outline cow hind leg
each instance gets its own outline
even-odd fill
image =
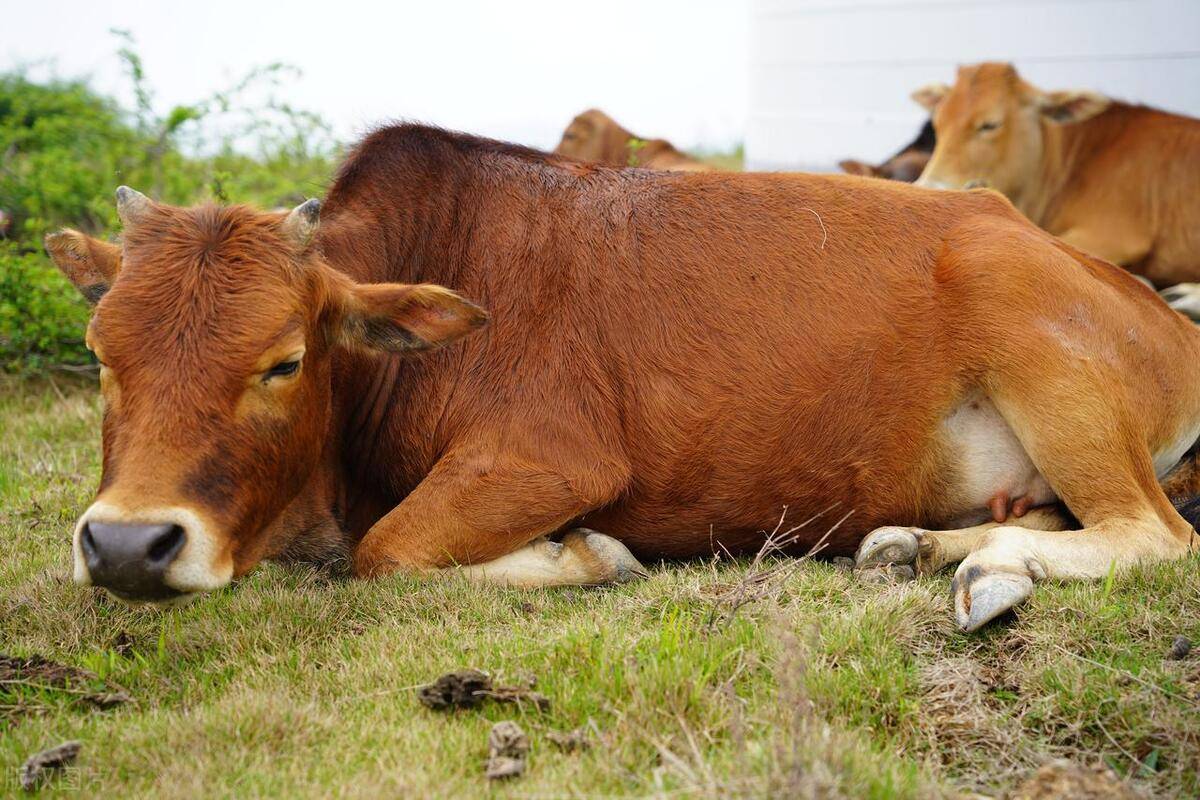
[[[948,566],[959,563],[971,553],[986,534],[1003,523],[990,522],[962,529],[934,530],[904,526],[885,526],[874,530],[862,540],[855,557],[855,569],[869,569],[895,565],[910,565],[917,575],[931,575]],[[1022,527],[1045,531],[1059,531],[1067,529],[1071,523],[1069,517],[1056,506],[1046,506],[1033,509],[1018,519]]]
[[[1083,527],[1078,530],[1047,532],[1011,525],[1000,525],[983,533],[959,565],[952,584],[958,624],[971,632],[1029,597],[1036,579],[1098,578],[1133,565],[1182,557],[1198,543],[1191,525],[1179,515],[1158,483],[1144,432],[1136,420],[1111,399],[1112,388],[1078,373],[1043,381],[1032,375],[999,376],[992,398],[1036,466]]]

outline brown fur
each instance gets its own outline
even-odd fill
[[[974,391],[991,396],[1069,508],[1085,526],[1153,517],[1160,556],[1179,553],[1191,533],[1155,482],[1149,454],[1200,418],[1200,334],[1126,273],[1059,243],[1027,222],[995,192],[947,193],[852,177],[763,174],[679,174],[589,166],[519,147],[406,124],[373,132],[349,155],[328,196],[316,241],[302,251],[280,236],[281,217],[238,207],[154,208],[126,233],[121,269],[96,310],[89,339],[107,365],[102,498],[139,495],[200,505],[224,532],[238,575],[263,557],[334,546],[329,531],[342,530],[358,575],[489,561],[581,520],[645,556],[686,556],[759,546],[786,506],[791,520],[824,513],[794,544],[809,547],[836,517],[853,512],[829,542],[831,554],[851,551],[867,531],[886,522],[940,527],[963,514],[957,464],[940,431],[943,418]],[[296,334],[307,349],[300,374],[272,389],[256,378]],[[483,322],[482,313],[450,292],[422,284],[445,284],[489,309],[491,325],[450,348],[411,346],[450,342]],[[1104,527],[1088,541],[1124,546],[1139,530]],[[381,339],[364,334],[371,319],[408,332]]]
[[[637,166],[653,169],[677,171],[708,171],[714,168],[683,153],[665,139],[644,139],[636,136],[599,109],[591,109],[576,116],[568,126],[554,152],[561,155],[614,167]]]
[[[1200,195],[1193,189],[1200,180],[1200,120],[1114,101],[1086,92],[1044,92],[1022,80],[1010,64],[986,63],[960,69],[955,87],[928,87],[917,94],[918,101],[933,108],[938,144],[922,180],[957,187],[978,180],[1006,194],[1037,225],[1090,253],[1123,266],[1160,286],[1200,280]],[[1001,121],[1000,128],[981,135],[977,126],[984,121]]]

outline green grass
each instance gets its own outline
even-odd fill
[[[314,571],[266,566],[226,591],[171,611],[131,609],[70,583],[68,537],[73,519],[87,503],[98,476],[99,404],[90,385],[11,382],[0,386],[0,649],[16,656],[40,655],[95,672],[102,683],[124,687],[135,702],[104,711],[63,690],[0,685],[0,795],[13,792],[16,771],[29,754],[72,738],[84,743],[76,768],[42,791],[46,796],[456,796],[537,797],[704,796],[931,797],[1004,792],[1048,757],[1104,760],[1150,795],[1188,797],[1200,794],[1200,658],[1168,663],[1162,657],[1177,633],[1200,641],[1200,560],[1194,558],[1095,583],[1041,586],[1017,617],[973,637],[954,631],[945,575],[900,586],[865,586],[826,563],[805,564],[730,617],[727,598],[749,569],[744,562],[655,566],[649,581],[617,589],[521,591],[478,587],[455,580],[339,581]],[[507,682],[534,676],[552,704],[548,712],[497,705],[445,715],[424,709],[413,689],[446,671],[471,665]],[[505,717],[517,719],[534,741],[527,774],[508,783],[490,786],[483,776],[488,727]],[[584,726],[593,732],[594,746],[582,753],[560,754],[545,734]]]

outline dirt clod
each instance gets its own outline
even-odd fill
[[[1102,764],[1085,767],[1066,759],[1058,759],[1043,766],[1008,796],[1009,800],[1140,800],[1140,795]]]
[[[436,681],[420,689],[418,697],[423,704],[432,709],[445,710],[474,707],[490,699],[501,703],[530,704],[540,711],[548,711],[550,704],[549,698],[533,689],[536,679],[528,679],[525,686],[497,686],[486,672],[474,669],[465,669],[440,676]]]
[[[54,747],[37,753],[26,760],[22,768],[20,776],[20,782],[23,789],[28,792],[33,791],[51,778],[53,773],[71,764],[76,758],[81,748],[81,743],[77,741],[69,741]]]
[[[840,570],[847,571],[853,571],[855,563],[853,559],[845,556],[840,556],[831,559],[832,566]]]
[[[130,695],[120,687],[113,686],[110,681],[101,681],[98,676],[87,670],[58,663],[38,655],[22,658],[0,654],[0,684],[7,687],[26,686],[32,689],[47,689],[58,690],[73,695],[80,701],[101,709],[106,709],[132,701]],[[97,685],[103,685],[103,689],[97,690]]]
[[[1189,655],[1192,649],[1192,643],[1186,636],[1180,635],[1175,637],[1166,655],[1167,660],[1183,660]]]
[[[530,740],[518,724],[512,721],[500,721],[493,726],[488,736],[489,754],[485,775],[490,779],[502,779],[514,777],[523,773],[526,765],[526,758],[530,749]]]
[[[492,678],[486,673],[472,668],[444,674],[431,684],[421,688],[418,695],[421,702],[431,709],[440,710],[474,707],[482,703],[489,695],[492,689]]]
[[[588,749],[591,745],[591,740],[584,728],[578,728],[570,731],[549,731],[546,735],[550,742],[554,744],[560,751],[569,753]]]

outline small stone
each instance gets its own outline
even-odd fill
[[[81,748],[81,743],[77,741],[69,741],[55,747],[39,752],[25,761],[20,774],[20,782],[23,789],[30,793],[51,778],[52,774],[70,765],[76,758]]]
[[[523,773],[526,765],[525,760],[530,748],[530,740],[518,724],[510,720],[495,723],[488,736],[489,757],[486,767],[486,776],[490,779],[504,779],[514,777]]]
[[[855,563],[853,559],[849,557],[842,556],[840,557],[834,557],[831,561],[832,566],[838,570],[851,571],[854,569]]]
[[[516,722],[509,720],[496,723],[492,728],[489,734],[489,755],[496,756],[523,757],[529,752],[530,744],[528,737]]]
[[[521,775],[524,771],[526,764],[525,759],[499,756],[489,758],[486,767],[485,774],[488,779],[497,780],[512,778]]]
[[[1180,635],[1175,637],[1166,655],[1167,660],[1181,660],[1188,657],[1192,648],[1192,643],[1186,636]]]

